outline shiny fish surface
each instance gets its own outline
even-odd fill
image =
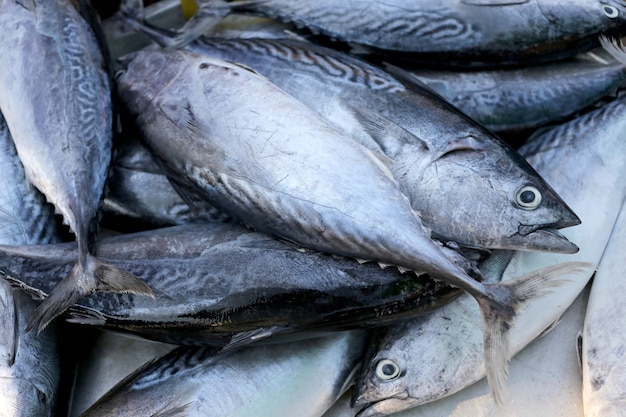
[[[562,237],[555,229],[579,224],[578,218],[552,189],[522,158],[499,139],[424,89],[401,82],[389,74],[365,62],[342,53],[301,41],[289,40],[242,39],[233,40],[201,38],[186,47],[196,52],[243,64],[255,70],[314,110],[325,119],[372,151],[385,154],[391,161],[389,167],[404,194],[409,197],[412,207],[420,213],[423,223],[441,240],[476,248],[539,250],[572,253],[578,248]],[[521,190],[532,190],[539,204],[531,206],[519,201]]]
[[[30,324],[42,328],[81,296],[94,291],[98,286],[110,289],[149,293],[148,289],[138,280],[121,271],[114,271],[97,261],[90,253],[97,220],[97,214],[111,157],[112,145],[112,111],[111,94],[106,67],[98,42],[90,27],[70,2],[65,0],[29,1],[2,0],[0,4],[0,31],[3,40],[0,44],[0,51],[4,64],[0,70],[0,108],[5,118],[29,181],[38,188],[63,216],[80,245],[76,266],[58,288],[36,311]]]
[[[334,403],[349,386],[353,372],[359,361],[367,335],[361,331],[351,331],[305,341],[253,347],[225,355],[217,355],[209,349],[178,348],[111,391],[81,416],[85,417],[170,415],[228,417],[284,416],[319,417]]]
[[[599,262],[626,195],[626,161],[623,157],[626,144],[622,135],[626,128],[626,97],[621,97],[607,105],[568,122],[537,133],[519,150],[538,171],[545,177],[580,216],[583,224],[563,232],[567,237],[581,243],[579,252],[574,255],[516,252],[504,272],[503,281],[528,271],[570,261],[588,262],[590,266],[577,274],[562,276],[570,281],[560,286],[558,290],[531,304],[511,330],[511,352],[515,354],[555,322],[587,284]],[[357,385],[356,403],[363,405],[370,403],[360,416],[374,416],[387,415],[438,399],[462,389],[483,377],[482,342],[479,331],[481,319],[469,297],[460,297],[456,301],[434,313],[390,332],[381,341],[379,351],[367,359],[369,365]],[[400,364],[407,371],[398,378],[384,383],[375,375],[376,365],[382,358]],[[432,359],[426,367],[420,357],[428,354]],[[431,335],[415,339],[415,334]]]
[[[98,245],[98,256],[141,277],[154,290],[155,298],[125,294],[95,294],[85,298],[72,308],[72,321],[133,333],[150,339],[169,343],[236,347],[282,334],[308,335],[338,329],[381,325],[420,314],[449,301],[459,294],[459,290],[432,281],[427,277],[417,278],[411,274],[402,274],[395,268],[382,269],[375,263],[360,264],[355,260],[311,252],[298,251],[288,244],[230,223],[188,225],[105,238]],[[4,246],[0,252],[0,272],[14,284],[35,296],[43,297],[71,266],[71,258],[75,256],[76,244],[69,243],[56,245],[12,247]]]
[[[483,284],[471,277],[434,242],[405,197],[396,186],[392,175],[375,155],[326,123],[303,104],[248,68],[184,51],[143,51],[129,57],[126,72],[118,79],[120,96],[133,116],[149,148],[183,185],[202,193],[213,204],[261,231],[267,232],[316,250],[395,265],[421,272],[467,291],[479,301],[485,320],[485,348],[489,379],[497,401],[506,371],[507,330],[524,303],[544,292],[540,289],[557,285],[550,274],[532,274],[506,284]],[[218,109],[209,105],[216,102],[220,103]]]
[[[623,360],[624,344],[622,336],[626,327],[624,320],[625,314],[623,299],[620,295],[625,293],[624,280],[626,273],[626,266],[623,249],[626,242],[626,210],[624,205],[617,220],[593,280],[585,317],[582,338],[582,389],[583,405],[586,417],[617,417],[623,415],[626,393],[624,383],[626,376],[626,370]]]
[[[557,0],[448,0],[435,3],[422,0],[395,0],[382,2],[374,0],[325,0],[313,2],[306,0],[265,0],[242,6],[232,5],[234,9],[258,13],[283,20],[342,41],[372,47],[379,51],[392,51],[396,54],[405,53],[407,58],[442,65],[481,65],[528,62],[563,57],[597,45],[597,36],[601,33],[620,31],[626,20],[626,6],[620,1],[577,0],[564,3]],[[208,7],[215,2],[208,0]]]
[[[599,57],[583,55],[554,63],[533,66],[497,69],[488,69],[480,71],[438,70],[412,68],[410,71],[417,79],[430,87],[454,105],[486,127],[496,131],[505,131],[535,128],[550,122],[557,122],[595,103],[603,97],[614,94],[623,83],[626,77],[626,65],[602,53]],[[599,55],[603,51],[593,51]]]

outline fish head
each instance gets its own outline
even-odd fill
[[[452,241],[469,248],[545,251],[559,253],[575,253],[579,248],[556,230],[580,224],[580,220],[565,202],[527,162],[516,152],[502,142],[502,146],[480,149],[461,149],[446,153],[425,168],[420,188],[421,198],[413,200],[415,209],[420,212],[424,224],[432,230],[433,236],[443,241]]]

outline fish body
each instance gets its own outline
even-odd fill
[[[597,38],[600,33],[617,32],[625,25],[626,7],[619,1],[579,0],[565,4],[556,0],[448,0],[434,4],[426,1],[398,0],[381,2],[373,0],[365,1],[355,0],[347,1],[325,0],[313,3],[305,0],[265,0],[239,6],[232,4],[233,8],[276,18],[341,41],[370,47],[378,51],[391,51],[397,56],[401,53],[407,58],[436,65],[479,65],[510,64],[560,58],[597,45]],[[208,1],[208,7],[217,2]]]
[[[13,289],[5,280],[0,280],[0,384],[0,414],[4,417],[46,417],[54,415],[59,385],[61,367],[55,328],[48,328],[38,336],[25,331],[26,324],[38,304],[28,295]],[[0,243],[7,245],[30,245],[51,243],[60,241],[56,225],[53,207],[45,202],[45,197],[29,183],[17,154],[8,128],[0,112],[0,177],[2,184],[0,188]]]
[[[535,128],[551,122],[557,122],[597,102],[602,98],[614,94],[623,83],[626,76],[626,65],[610,57],[595,58],[589,55],[580,55],[562,61],[540,65],[512,68],[488,69],[477,71],[445,70],[433,70],[425,68],[410,68],[410,73],[465,113],[489,129],[496,131],[508,131]],[[593,51],[598,55],[602,51]]]
[[[229,217],[201,198],[192,198],[189,204],[182,199],[172,186],[161,167],[157,165],[149,151],[136,139],[129,139],[126,146],[118,152],[112,166],[111,173],[107,183],[107,191],[102,208],[103,218],[101,224],[105,227],[118,230],[133,231],[198,222],[228,221]]]
[[[148,289],[135,279],[120,271],[105,274],[106,266],[99,263],[90,253],[97,224],[97,215],[111,158],[113,126],[111,94],[106,64],[93,31],[70,2],[64,0],[42,1],[21,1],[5,0],[0,3],[0,28],[3,40],[0,46],[0,54],[7,62],[0,71],[0,108],[4,115],[29,181],[42,192],[55,207],[75,235],[80,248],[77,266],[54,294],[38,308],[32,322],[42,328],[77,298],[100,287],[150,293]]]
[[[505,284],[483,284],[471,277],[434,242],[380,158],[334,128],[303,104],[248,68],[184,51],[143,50],[129,58],[126,71],[118,80],[120,97],[133,117],[149,149],[183,186],[200,192],[212,203],[258,230],[284,238],[311,249],[389,264],[424,273],[464,290],[476,298],[485,319],[485,350],[489,379],[497,402],[506,371],[507,330],[526,301],[543,293],[543,289],[558,285],[551,274],[532,274]]]
[[[402,274],[395,268],[382,269],[375,263],[360,264],[355,260],[311,252],[298,251],[288,244],[231,223],[188,225],[104,238],[98,244],[98,256],[145,279],[155,293],[155,300],[124,294],[95,294],[87,297],[72,308],[73,321],[132,333],[150,339],[168,343],[234,347],[276,336],[287,335],[291,337],[348,328],[378,326],[417,315],[450,301],[459,294],[459,290],[432,281],[428,278]],[[26,288],[34,297],[44,297],[69,268],[76,249],[74,242],[46,247],[2,247],[2,274],[18,287]]]
[[[625,169],[623,132],[626,128],[626,98],[622,96],[608,104],[566,123],[538,132],[519,150],[542,176],[552,183],[555,189],[581,217],[582,225],[563,232],[567,237],[580,243],[580,252],[574,255],[521,252],[515,252],[501,279],[506,280],[530,270],[569,261],[587,261],[589,266],[577,274],[563,276],[568,282],[560,286],[558,290],[531,304],[511,330],[511,353],[517,352],[530,343],[555,322],[587,284],[600,260],[626,195]],[[387,415],[438,399],[458,391],[483,377],[482,343],[479,331],[481,319],[470,298],[460,297],[456,301],[429,315],[391,331],[381,339],[378,351],[367,359],[369,364],[357,384],[355,403],[361,405],[369,404],[359,416],[372,416]],[[383,382],[376,375],[376,364],[384,359],[403,365],[406,372],[393,381]],[[426,367],[421,359],[425,354],[432,359]],[[431,335],[416,339],[415,334]]]
[[[514,151],[497,137],[421,87],[411,85],[378,68],[343,53],[298,40],[232,39],[201,38],[186,47],[192,51],[245,65],[255,70],[311,108],[333,125],[372,151],[383,154],[390,159],[389,167],[404,194],[408,196],[413,209],[419,212],[424,225],[439,239],[474,248],[540,250],[570,253],[577,251],[576,247],[558,234],[555,229],[576,225],[580,220],[543,179]],[[542,203],[530,208],[516,201],[522,189],[532,189]]]
[[[305,341],[253,347],[226,355],[218,355],[209,348],[177,348],[142,371],[128,378],[124,383],[108,393],[81,416],[87,417],[106,416],[184,415],[189,416],[291,416],[314,417],[322,415],[341,395],[348,387],[366,341],[366,333],[362,331],[351,331]]]
[[[621,336],[626,326],[624,322],[624,308],[619,295],[625,292],[623,280],[626,270],[624,263],[623,246],[626,241],[626,210],[622,208],[600,262],[592,283],[584,324],[582,339],[582,390],[584,413],[586,417],[609,417],[623,414],[626,393],[624,389],[624,380],[626,376],[626,369],[622,360],[624,348],[624,344]]]

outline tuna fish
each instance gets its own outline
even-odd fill
[[[450,0],[434,3],[426,1],[396,0],[382,2],[375,0],[325,0],[313,2],[305,0],[264,0],[227,3],[221,0],[203,0],[200,15],[214,19],[216,14],[227,13],[229,9],[263,15],[289,22],[337,40],[371,48],[378,52],[393,52],[395,58],[402,54],[406,58],[433,65],[476,65],[515,64],[560,58],[590,49],[598,44],[597,38],[601,33],[613,34],[623,30],[626,19],[626,7],[622,2],[613,0],[580,0],[563,3],[552,0],[461,0]],[[178,41],[179,45],[193,38],[191,31],[188,36]],[[210,19],[203,17],[205,26],[210,25]]]
[[[105,62],[92,30],[70,2],[65,0],[29,1],[1,0],[0,5],[0,32],[3,40],[0,44],[0,53],[5,63],[0,70],[0,108],[4,115],[29,181],[38,188],[63,216],[77,240],[80,248],[76,266],[54,292],[37,309],[31,320],[31,327],[38,326],[40,330],[79,298],[96,290],[109,290],[150,294],[150,290],[139,280],[127,273],[112,268],[94,258],[91,252],[98,218],[98,210],[111,157],[112,137],[112,113],[111,94]]]
[[[126,380],[120,385],[111,391],[84,413],[82,417],[181,415],[192,417],[209,416],[215,417],[238,416],[286,416],[319,417],[336,401],[352,382],[353,372],[359,361],[367,335],[361,331],[351,331],[306,341],[254,347],[226,355],[217,355],[209,348],[178,348]]]
[[[382,269],[375,263],[359,264],[356,260],[307,251],[298,251],[289,244],[231,223],[187,225],[99,239],[97,255],[114,265],[129,271],[145,280],[155,292],[155,300],[124,294],[93,294],[80,301],[70,309],[71,321],[131,333],[161,342],[192,345],[226,346],[230,349],[264,339],[280,337],[302,337],[338,329],[377,326],[416,316],[448,302],[458,296],[459,290],[431,280],[426,276],[417,278],[411,274],[402,274],[395,268]],[[25,289],[36,298],[44,297],[71,267],[76,251],[76,243],[42,246],[0,247],[0,274],[17,286]]]
[[[555,292],[533,302],[510,331],[511,351],[516,353],[535,339],[558,319],[583,289],[595,271],[626,196],[626,161],[623,157],[626,145],[623,135],[626,130],[626,96],[622,96],[609,104],[563,124],[538,132],[519,150],[545,179],[551,181],[557,191],[574,209],[582,219],[582,225],[563,232],[571,239],[580,242],[581,252],[567,256],[556,254],[516,252],[503,274],[504,281],[528,271],[570,261],[582,261],[589,264],[578,274],[562,277],[568,280]],[[380,340],[380,349],[367,360],[369,364],[358,383],[354,402],[359,405],[368,404],[360,416],[378,416],[398,412],[452,394],[484,377],[481,334],[480,329],[481,318],[470,297],[460,297],[456,301],[432,314],[416,319],[414,323],[391,331]],[[376,374],[376,366],[382,359],[401,365],[403,370],[399,377],[385,381]],[[425,354],[430,360],[421,360]],[[416,339],[415,334],[425,335]]]
[[[181,185],[202,193],[209,201],[259,230],[287,239],[316,250],[395,265],[414,271],[423,272],[469,292],[480,303],[485,322],[485,349],[489,379],[497,401],[505,373],[508,343],[506,333],[525,301],[534,298],[555,284],[550,275],[539,274],[512,283],[488,285],[478,282],[452,261],[432,239],[405,197],[399,190],[384,161],[325,122],[303,104],[248,68],[184,51],[157,51],[141,51],[129,58],[126,72],[118,79],[120,96],[134,118],[148,147]]]
[[[412,207],[421,214],[422,221],[438,239],[473,248],[534,250],[574,253],[578,248],[554,230],[579,224],[579,219],[543,179],[513,150],[496,136],[472,121],[423,88],[410,85],[371,65],[342,53],[301,41],[252,39],[246,40],[225,40],[201,38],[186,47],[196,52],[243,64],[254,69],[314,110],[326,120],[371,150],[385,154],[391,161],[389,168],[398,182],[403,193],[409,197]],[[522,193],[532,193],[534,200],[529,204],[520,200]],[[472,174],[479,169],[482,175]]]

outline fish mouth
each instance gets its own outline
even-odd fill
[[[381,417],[400,412],[419,405],[417,401],[411,397],[403,398],[390,397],[376,402],[361,404],[366,406],[359,411],[358,411],[355,417]],[[353,404],[354,406],[359,404]]]
[[[509,242],[515,246],[510,248],[513,249],[535,251],[541,251],[554,253],[573,254],[578,252],[579,248],[566,237],[557,230],[558,226],[550,225],[519,225],[517,233],[509,237]]]

